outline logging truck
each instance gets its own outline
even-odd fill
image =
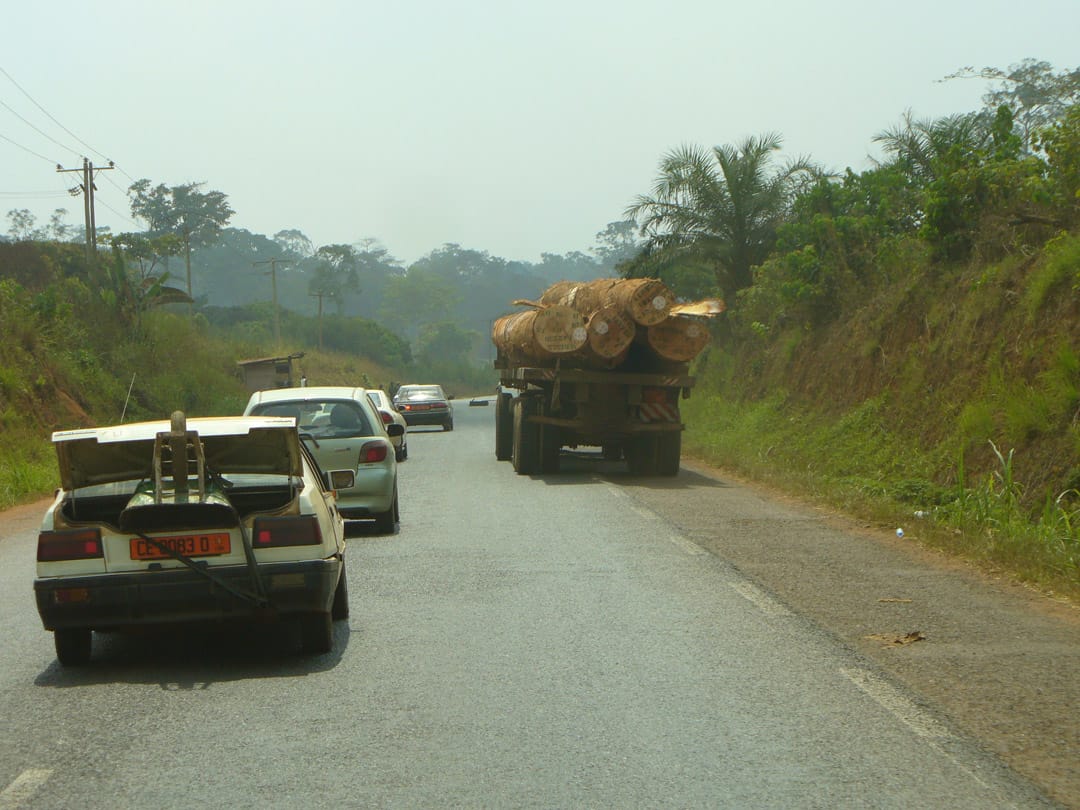
[[[598,446],[607,460],[625,459],[633,474],[675,476],[680,465],[682,423],[678,403],[690,394],[694,381],[688,374],[688,363],[709,343],[709,333],[701,319],[722,312],[722,302],[708,301],[676,306],[670,290],[656,279],[602,279],[591,282],[559,282],[548,289],[538,301],[514,301],[531,308],[495,320],[492,333],[500,379],[496,404],[496,458],[511,461],[518,474],[558,472],[561,447]]]

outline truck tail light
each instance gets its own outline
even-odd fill
[[[299,517],[275,517],[271,518],[261,517],[255,519],[253,529],[253,548],[267,548],[284,546],[319,545],[323,542],[317,519],[313,516],[301,516]]]
[[[104,553],[100,530],[95,528],[63,531],[44,531],[39,533],[37,551],[38,562],[104,558]]]
[[[377,463],[385,460],[387,456],[387,443],[380,441],[370,442],[363,445],[360,452],[359,462],[362,464],[369,463]]]

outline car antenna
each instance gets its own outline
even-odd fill
[[[126,413],[127,406],[129,402],[135,379],[137,373],[133,373],[132,379],[126,396],[122,412],[120,419],[120,423],[123,424]]]

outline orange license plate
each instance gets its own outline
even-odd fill
[[[154,538],[157,542],[178,553],[188,557],[217,556],[230,553],[231,548],[230,535],[226,533],[202,534]],[[130,543],[130,555],[133,560],[171,559],[170,555],[142,538],[131,538]]]

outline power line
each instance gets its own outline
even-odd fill
[[[107,160],[109,159],[102,153],[92,147],[68,129],[55,118],[24,89],[15,80],[1,65],[0,72],[17,88],[43,113],[54,123],[90,151]]]
[[[58,165],[56,161],[41,154],[1,134],[0,133],[0,138],[10,143],[20,149],[53,165]]]
[[[60,142],[46,133],[24,117],[4,102],[0,100],[0,105],[9,111],[13,115],[35,131],[50,141],[64,149],[78,156],[79,150],[74,149]]]

